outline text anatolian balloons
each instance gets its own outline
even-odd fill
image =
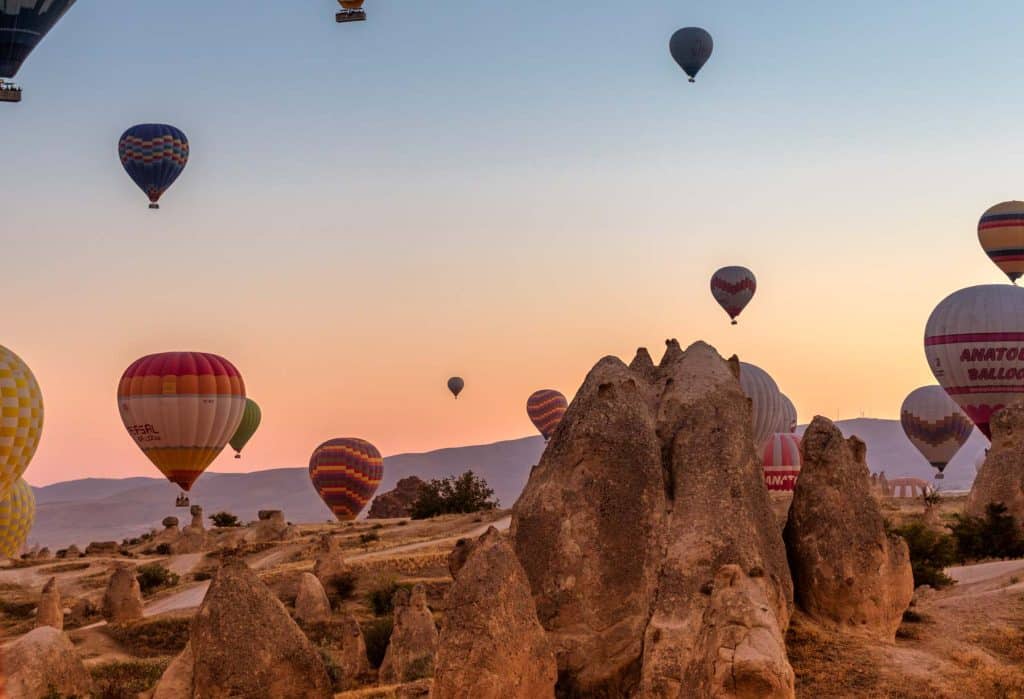
[[[943,478],[943,470],[967,440],[974,427],[973,423],[960,409],[940,385],[918,387],[905,398],[901,410],[901,424],[908,438],[925,458],[938,472],[935,478]]]
[[[1004,284],[975,286],[956,291],[938,304],[927,321],[924,344],[927,361],[937,381],[986,436],[990,437],[989,422],[993,412],[1024,397],[1024,289]]]
[[[43,403],[40,389],[29,367],[15,353],[0,345],[0,497],[7,493],[27,469],[38,447],[43,425]]]
[[[563,394],[553,389],[542,389],[532,393],[527,402],[527,413],[532,422],[541,434],[545,440],[549,440],[560,423],[568,407],[567,400]]]
[[[694,82],[697,74],[711,56],[713,49],[713,41],[711,36],[706,30],[696,27],[688,27],[677,30],[671,37],[669,46],[672,57],[689,77],[689,82]]]
[[[728,266],[717,270],[713,275],[710,282],[711,292],[715,300],[727,313],[732,320],[733,325],[737,324],[736,318],[749,303],[756,291],[756,279],[754,275],[749,269],[739,266]]]
[[[373,497],[383,477],[383,460],[379,451],[369,442],[356,438],[336,438],[328,441],[317,447],[310,458],[309,473],[312,484],[321,498],[339,521],[353,521]]]
[[[1015,283],[1024,273],[1024,201],[1008,201],[996,205],[988,209],[982,216],[978,225],[978,236],[981,246],[993,262]]]
[[[784,432],[788,429],[788,420],[781,394],[776,383],[765,371],[754,365],[744,362],[740,362],[740,383],[744,392],[752,401],[754,445],[759,446],[775,433]]]
[[[801,468],[800,443],[800,437],[792,433],[786,432],[773,434],[763,445],[761,450],[765,483],[769,491],[789,492],[793,490]]]
[[[4,496],[0,497],[0,556],[15,557],[20,553],[28,537],[34,522],[35,512],[35,500],[33,492],[25,480],[19,478]]]
[[[118,389],[118,405],[124,425],[136,443],[165,477],[187,491],[221,451],[238,429],[246,405],[245,386],[240,373],[229,361],[217,355],[197,352],[168,352],[143,357],[131,364],[121,378]]]

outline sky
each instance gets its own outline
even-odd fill
[[[659,355],[665,338],[705,342],[768,370],[802,416],[895,418],[908,391],[933,382],[921,348],[925,320],[942,297],[963,286],[1006,281],[977,245],[976,220],[988,205],[1024,196],[1021,176],[1024,55],[1019,40],[1024,4],[1005,2],[689,2],[516,2],[367,0],[368,22],[337,25],[330,0],[296,2],[80,0],[20,70],[24,102],[2,106],[0,340],[29,363],[44,391],[46,419],[42,443],[25,477],[33,486],[88,476],[158,475],[122,427],[115,399],[117,380],[134,358],[157,351],[188,350],[220,353],[238,366],[265,419],[240,462],[223,453],[210,469],[223,472],[304,465],[316,444],[336,436],[363,436],[388,454],[494,441],[533,434],[523,406],[531,391],[545,386],[573,395],[594,362],[610,353],[629,361],[638,345]],[[154,213],[117,161],[116,143],[124,128],[148,120],[175,124],[191,139],[191,162]],[[716,268],[735,263],[755,270],[759,291],[734,328],[709,294],[709,277]],[[702,25],[715,37],[714,55],[692,86],[667,54],[673,30]],[[458,402],[444,388],[453,373],[467,380]]]

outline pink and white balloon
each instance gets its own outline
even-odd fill
[[[769,491],[788,492],[793,491],[801,468],[800,439],[797,435],[789,432],[773,434],[762,446],[762,457],[765,483]]]
[[[948,395],[940,385],[918,387],[906,397],[901,408],[901,423],[905,433],[913,445],[938,472],[936,478],[941,479],[946,466],[968,439],[975,426],[970,419]]]
[[[727,266],[716,271],[712,276],[710,283],[711,292],[715,300],[728,313],[733,325],[737,324],[736,318],[748,304],[753,297],[756,290],[756,278],[750,270],[741,266]]]

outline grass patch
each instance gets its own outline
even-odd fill
[[[178,654],[189,641],[190,617],[172,617],[152,620],[145,620],[118,625],[103,626],[105,632],[133,655],[145,658]]]
[[[170,660],[158,660],[154,661],[121,661],[105,663],[92,667],[90,671],[95,685],[96,696],[105,699],[136,699],[139,693],[145,692],[154,687],[169,664]]]
[[[795,616],[786,637],[787,652],[796,677],[796,696],[815,697],[835,697],[878,696],[877,691],[881,676],[876,660],[868,649],[855,638],[841,634],[833,634],[812,626],[809,622]]]
[[[75,562],[73,563],[65,563],[53,565],[39,570],[39,574],[55,574],[68,572],[87,569],[92,565],[88,562]]]
[[[367,600],[375,616],[381,616],[390,615],[393,610],[393,599],[396,592],[401,589],[411,590],[413,585],[406,583],[400,583],[392,576],[382,576],[376,581],[367,594]]]
[[[329,595],[340,601],[344,601],[350,599],[354,593],[358,583],[358,574],[354,571],[348,570],[337,574],[328,579],[326,587]]]

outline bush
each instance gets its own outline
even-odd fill
[[[214,514],[209,517],[215,527],[220,528],[229,528],[241,526],[238,517],[226,511],[222,511]]]
[[[349,599],[354,592],[358,582],[358,575],[353,571],[345,571],[330,578],[327,582],[328,592],[333,594],[337,599],[343,601]]]
[[[911,560],[915,587],[926,585],[939,589],[951,585],[954,581],[943,572],[945,568],[957,562],[957,547],[955,539],[951,536],[933,531],[920,522],[913,522],[895,530],[907,542]]]
[[[156,554],[165,556],[172,555],[172,550],[170,544],[166,543],[160,543],[155,549]]]
[[[373,530],[379,530],[384,528],[384,525],[379,523],[375,523],[371,528]]]
[[[381,577],[373,586],[367,594],[367,599],[375,616],[381,616],[390,615],[393,610],[393,598],[396,592],[401,589],[412,590],[412,585],[405,583],[399,583],[392,577]]]
[[[213,575],[211,571],[198,571],[193,574],[193,581],[204,581],[212,579]]]
[[[191,619],[187,617],[171,617],[151,620],[147,619],[127,624],[109,625],[102,627],[104,632],[124,647],[130,654],[141,657],[152,657],[172,655],[182,651],[189,639]]]
[[[434,479],[422,486],[411,508],[411,518],[416,519],[424,519],[444,514],[457,514],[491,510],[496,509],[499,503],[493,498],[494,492],[483,479],[478,477],[470,470],[457,477],[450,477],[442,479]]]
[[[1002,503],[991,503],[987,506],[985,516],[981,518],[958,514],[950,528],[956,543],[959,559],[963,561],[978,560],[990,558],[1016,558],[1024,556],[1024,535],[1013,517]]]
[[[361,626],[367,653],[367,657],[372,668],[379,668],[382,663],[388,647],[393,628],[393,620],[389,617],[369,621]]]
[[[360,543],[364,545],[379,540],[380,538],[379,534],[371,531],[371,532],[361,534],[359,538]]]
[[[105,699],[135,699],[140,693],[145,692],[154,687],[170,661],[115,661],[93,666],[90,671],[95,685],[96,695]]]
[[[176,586],[180,580],[179,575],[158,564],[154,563],[141,566],[136,570],[136,576],[143,594],[147,595],[157,589]]]

